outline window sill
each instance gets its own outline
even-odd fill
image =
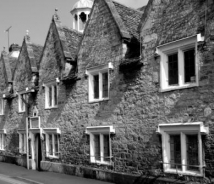
[[[59,107],[57,106],[53,106],[55,107],[46,107],[45,110],[56,109]]]
[[[53,156],[49,155],[45,157],[48,157],[46,158],[53,159],[59,159],[59,156]]]
[[[4,114],[0,114],[0,116],[4,116]]]
[[[0,149],[0,151],[5,151],[5,149]]]
[[[161,89],[160,87],[159,92],[166,92],[176,90],[185,89],[189,88],[198,87],[199,86],[198,83],[191,83],[193,84],[188,84],[180,86],[176,86],[168,87],[164,89]]]
[[[112,165],[110,162],[106,162],[102,161],[104,162],[98,161],[91,161],[91,163],[99,165],[110,165],[108,166]]]
[[[203,176],[203,174],[198,171],[199,172],[195,171],[185,171],[177,170],[177,171],[173,169],[167,169],[165,172],[165,173],[174,174],[186,175],[195,176]]]
[[[25,111],[20,111],[17,113],[21,114],[26,112]]]
[[[88,103],[95,103],[104,101],[108,101],[109,99],[110,98],[105,98],[103,99],[98,99],[89,101]]]

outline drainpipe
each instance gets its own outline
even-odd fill
[[[28,136],[28,116],[29,112],[28,107],[28,100],[26,101],[22,96],[22,100],[25,104],[25,110],[26,124],[26,147],[27,161],[27,168],[29,171],[29,151]],[[28,93],[24,94],[27,95],[27,94]]]

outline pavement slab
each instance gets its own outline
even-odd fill
[[[0,177],[2,174],[2,178],[4,175],[5,182],[9,183],[13,180],[17,180],[18,184],[113,184],[111,183],[97,180],[85,178],[74,176],[63,174],[51,172],[48,172],[28,170],[26,168],[12,164],[1,162],[0,163]]]

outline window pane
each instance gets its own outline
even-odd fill
[[[58,151],[59,152],[58,137],[58,135],[56,134],[54,135],[55,147],[55,156],[58,156],[59,155]]]
[[[198,166],[199,164],[198,146],[198,138],[197,136],[199,135],[188,135],[186,136],[187,150],[187,169],[190,170],[199,170],[199,168],[198,167],[194,167],[194,166]]]
[[[55,107],[58,103],[58,100],[57,95],[58,97],[57,91],[57,87],[58,86],[54,85],[54,105]]]
[[[21,134],[21,139],[22,143],[21,152],[24,152],[24,134]]]
[[[110,150],[109,147],[110,149],[109,144],[109,135],[104,135],[104,161],[110,161]]]
[[[3,99],[1,99],[0,102],[0,114],[3,114]]]
[[[53,106],[52,105],[52,86],[51,86],[47,89],[49,89],[49,107]]]
[[[29,155],[31,155],[31,140],[28,140],[28,150],[29,148],[28,152],[29,150]]]
[[[95,99],[99,99],[99,75],[95,75],[94,78],[94,97]]]
[[[171,157],[170,164],[171,168],[180,169],[181,169],[181,148],[180,135],[170,135],[170,159]]]
[[[169,55],[168,58],[168,73],[169,81],[169,85],[173,85],[178,84],[178,55],[177,53],[175,54]]]
[[[49,137],[49,155],[53,155],[53,147],[52,138],[52,134],[50,134]]]
[[[102,80],[103,88],[103,98],[107,98],[108,96],[108,72],[104,73],[102,75],[103,82]]]
[[[24,103],[23,99],[25,99],[25,95],[23,94],[20,95],[21,99],[20,100],[21,104],[20,105],[21,111],[24,111],[25,107],[25,103]]]
[[[100,135],[94,135],[94,150],[95,154],[94,157],[95,155],[95,160],[100,160]]]
[[[185,82],[195,82],[195,49],[190,49],[192,50],[185,51],[184,54],[184,64],[185,78]]]
[[[0,149],[4,149],[2,147],[2,141],[3,137],[2,139],[2,134],[0,134]]]

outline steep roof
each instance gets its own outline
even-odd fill
[[[138,40],[139,40],[140,36],[140,34],[138,30],[138,27],[141,21],[141,19],[143,12],[130,8],[119,3],[114,1],[113,3],[115,6],[117,11],[125,26],[130,34]]]
[[[65,34],[66,39],[68,48],[70,52],[72,58],[75,59],[76,59],[77,53],[79,47],[80,41],[82,37],[82,33],[79,32],[73,29],[69,28],[65,26],[63,26],[63,30]]]
[[[52,19],[53,22],[55,23],[59,38],[60,42],[61,42],[62,50],[64,54],[64,57],[72,60],[73,61],[77,60],[76,59],[78,49],[79,45],[82,35],[83,34],[75,30],[62,25],[57,14],[55,14]]]
[[[43,50],[43,46],[33,43],[28,43],[28,47],[31,47],[33,51],[34,61],[33,61],[31,57],[30,61],[31,59],[31,67],[36,67],[38,70],[39,66],[40,58]]]

